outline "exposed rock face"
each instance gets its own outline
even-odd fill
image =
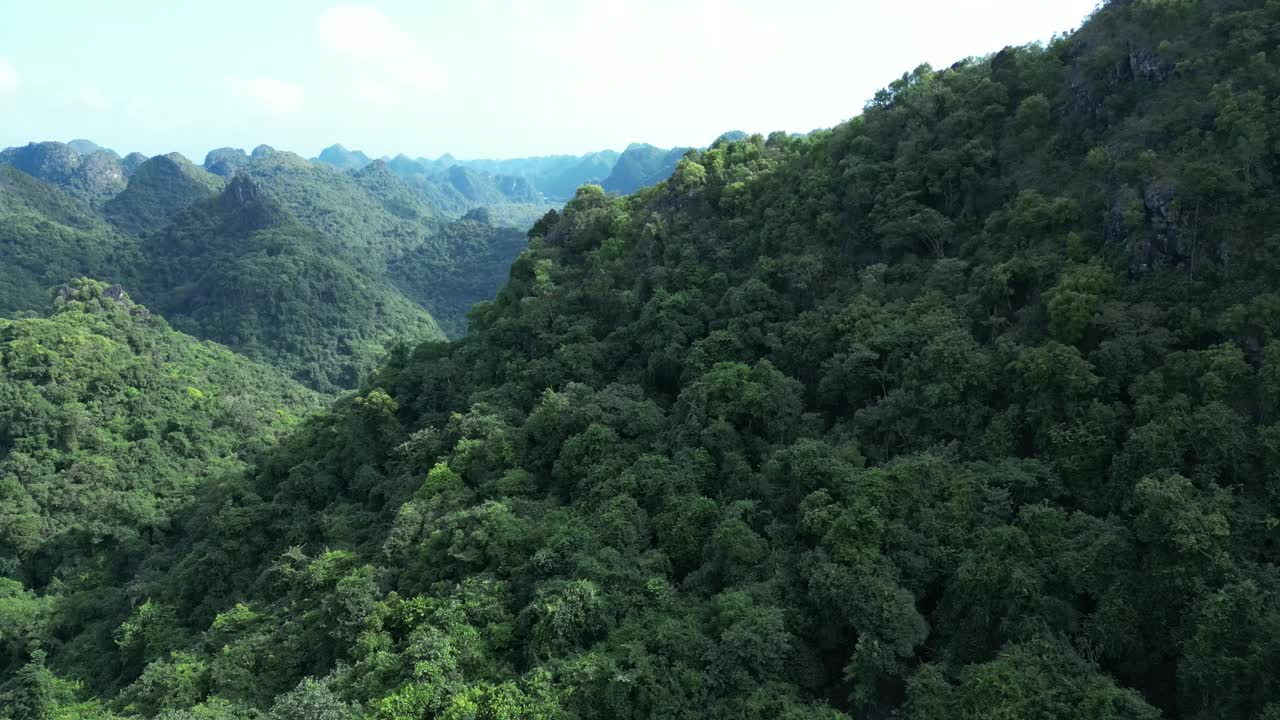
[[[261,192],[260,186],[248,174],[238,173],[232,180],[223,194],[223,206],[231,211],[242,208],[249,204],[260,200]]]
[[[115,284],[108,286],[103,283],[87,279],[78,279],[63,285],[54,292],[54,304],[56,313],[68,310],[67,304],[73,302],[80,303],[76,308],[82,311],[93,312],[113,312],[122,311],[133,317],[145,320],[150,318],[150,312],[145,307],[135,304],[121,285]]]
[[[1133,203],[1133,198],[1126,193],[1122,193],[1117,197],[1113,199],[1107,211],[1104,222],[1104,243],[1111,246],[1119,245],[1125,241],[1127,236],[1126,217],[1126,209]]]
[[[1170,64],[1160,58],[1153,52],[1147,49],[1135,47],[1131,44],[1128,59],[1128,65],[1132,79],[1143,80],[1152,84],[1159,85],[1167,81],[1173,68]]]
[[[1130,270],[1135,274],[1145,274],[1158,265],[1182,265],[1190,259],[1184,246],[1181,231],[1176,188],[1152,181],[1143,190],[1142,203],[1145,210],[1148,232],[1134,242],[1131,248]],[[1109,219],[1107,228],[1109,232],[1111,224]]]
[[[218,201],[220,208],[227,220],[227,228],[233,232],[249,234],[270,227],[280,221],[282,213],[279,208],[265,197],[260,186],[255,180],[245,173],[238,173],[228,185]]]
[[[121,161],[110,151],[100,150],[83,157],[78,173],[88,189],[97,194],[112,194],[123,189],[127,179]]]

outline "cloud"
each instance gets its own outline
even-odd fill
[[[106,110],[108,106],[107,101],[101,93],[93,89],[87,88],[80,90],[77,98],[79,105],[89,110],[100,112]]]
[[[303,91],[296,86],[271,78],[260,77],[247,80],[236,78],[230,78],[226,81],[233,92],[252,99],[258,104],[262,112],[271,115],[287,114],[297,111],[302,105],[304,96]]]
[[[381,58],[402,55],[413,50],[409,37],[379,11],[372,7],[343,6],[332,7],[320,16],[318,25],[322,40],[334,50],[354,57]]]
[[[446,84],[443,70],[415,45],[410,37],[377,9],[364,6],[341,5],[333,7],[321,14],[317,22],[320,40],[333,51],[360,64],[364,74],[376,77],[395,86],[380,85],[378,94],[383,97],[397,92],[414,91],[424,92],[440,89]],[[369,96],[369,85],[365,83],[355,88],[357,97]]]
[[[399,96],[389,88],[381,84],[371,82],[357,85],[353,90],[356,97],[367,104],[381,108],[393,107],[399,103]]]
[[[13,92],[17,90],[20,84],[17,71],[13,64],[6,58],[0,56],[0,93]]]

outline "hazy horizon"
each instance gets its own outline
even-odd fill
[[[1002,47],[1040,41],[1074,28],[1094,9],[1096,0],[1068,0],[1047,6],[1004,0],[983,0],[961,6],[929,0],[906,0],[892,5],[801,0],[784,15],[765,0],[554,1],[484,0],[461,7],[421,7],[409,0],[353,5],[306,1],[268,4],[228,0],[216,10],[143,0],[122,8],[53,0],[6,9],[0,33],[0,110],[6,115],[0,146],[85,137],[120,154],[180,152],[198,163],[211,148],[267,145],[311,158],[335,142],[375,157],[396,155],[495,159],[593,152],[643,142],[662,147],[706,145],[727,130],[804,132],[830,127],[858,114],[877,89],[924,61],[939,67]],[[32,28],[57,26],[58,33],[31,32]]]

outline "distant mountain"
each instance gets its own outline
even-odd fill
[[[495,227],[481,220],[447,221],[422,194],[378,161],[356,173],[344,173],[290,153],[260,149],[256,158],[235,149],[212,153],[211,166],[241,166],[241,175],[230,183],[174,153],[141,160],[124,189],[98,209],[72,194],[83,163],[66,145],[48,144],[5,156],[65,185],[46,183],[12,165],[0,165],[0,314],[37,311],[45,305],[48,288],[75,277],[88,276],[126,285],[142,300],[187,332],[218,341],[272,364],[317,389],[329,392],[354,386],[385,354],[393,337],[440,338],[466,333],[465,313],[473,303],[491,298],[505,280],[508,266],[525,246],[524,229]],[[491,217],[529,225],[545,206],[509,203]],[[478,197],[490,201],[501,194],[490,181],[476,180]],[[459,199],[461,192],[444,182]]]
[[[370,164],[371,159],[361,151],[350,151],[340,144],[336,144],[322,150],[316,161],[330,165],[340,170],[359,170]]]
[[[749,137],[749,134],[743,131],[737,130],[722,133],[712,144],[714,146],[721,143],[745,140]]]
[[[47,289],[71,278],[89,275],[117,282],[133,282],[137,277],[132,273],[142,264],[136,241],[116,231],[81,201],[11,166],[0,164],[0,314],[43,309],[47,302]]]
[[[231,346],[252,358],[268,361],[312,387],[330,392],[355,386],[398,341],[444,339],[444,334],[428,312],[407,299],[387,282],[346,262],[334,240],[307,228],[248,175],[236,175],[221,194],[184,211],[170,227],[147,238],[142,247],[147,260],[145,282],[147,303],[167,317],[178,328]]]
[[[99,151],[103,151],[113,155],[117,155],[114,151],[104,148],[89,140],[85,139],[73,139],[67,143],[68,148],[81,155],[90,155]]]
[[[515,227],[493,227],[500,222],[488,209],[478,208],[440,228],[430,239],[388,264],[388,276],[406,296],[430,310],[449,337],[461,337],[467,331],[466,312],[477,303],[492,299],[498,289],[506,283],[511,264],[527,246],[526,232]],[[506,209],[519,206],[499,206]]]
[[[130,177],[149,157],[139,152],[131,152],[121,160],[122,169],[126,178]]]
[[[231,178],[239,171],[250,163],[250,159],[243,149],[226,147],[213,150],[207,154],[203,164],[204,169],[214,174],[227,178]]]
[[[142,163],[132,174],[125,190],[105,204],[102,212],[114,224],[127,232],[138,233],[156,230],[164,226],[181,211],[217,193],[224,185],[223,179],[200,168],[178,153],[154,157]]]
[[[641,188],[658,183],[670,177],[680,159],[693,148],[662,149],[648,144],[632,144],[619,157],[610,174],[601,184],[606,191],[621,194],[630,194]]]
[[[611,150],[577,155],[562,155],[496,160],[485,159],[453,162],[471,169],[483,171],[495,175],[506,175],[524,178],[538,191],[551,199],[562,201],[571,198],[579,186],[586,184],[598,184],[608,176],[620,154]]]
[[[510,204],[530,204],[543,206],[543,212],[551,206],[548,201],[526,177],[496,175],[461,164],[455,164],[443,170],[434,161],[414,160],[402,154],[386,161],[386,167],[398,176],[430,203],[441,217],[457,218],[478,207],[495,208]]]
[[[399,176],[391,170],[386,161],[379,159],[372,162],[352,174],[354,181],[379,202],[391,214],[403,219],[414,220],[432,217],[435,213],[425,197],[411,187]]]
[[[34,142],[22,147],[9,148],[0,152],[0,164],[11,165],[34,177],[58,187],[69,194],[97,207],[124,189],[126,182],[125,172],[119,157],[110,151],[96,150],[87,155],[83,155],[68,144],[57,142]]]

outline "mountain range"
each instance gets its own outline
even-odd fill
[[[548,209],[540,204],[517,205],[495,192],[458,197],[456,219],[378,162],[355,173],[343,173],[264,146],[251,153],[215,150],[204,169],[176,153],[129,162],[84,140],[75,144],[37,143],[0,152],[0,312],[37,312],[47,304],[47,289],[69,278],[88,276],[127,286],[132,294],[191,334],[221,342],[251,357],[266,361],[324,393],[354,387],[396,343],[465,333],[465,312],[473,303],[490,298],[505,279],[506,268],[525,246],[523,229]],[[503,205],[487,211],[487,201]]]
[[[1280,4],[1269,0],[1109,0],[1071,35],[895,76],[853,119],[825,131],[730,138],[681,154],[670,176],[624,197],[590,183],[504,246],[488,206],[447,218],[386,160],[340,170],[267,148],[219,154],[229,172],[207,174],[170,156],[130,172],[138,192],[95,200],[80,161],[46,148],[31,170],[68,162],[64,186],[0,165],[0,287],[21,309],[0,320],[0,717],[16,720],[526,720],[895,720],[1276,720],[1280,711],[1280,118]],[[436,302],[466,303],[467,333],[444,343],[425,308]],[[48,279],[86,268],[126,280]]]

